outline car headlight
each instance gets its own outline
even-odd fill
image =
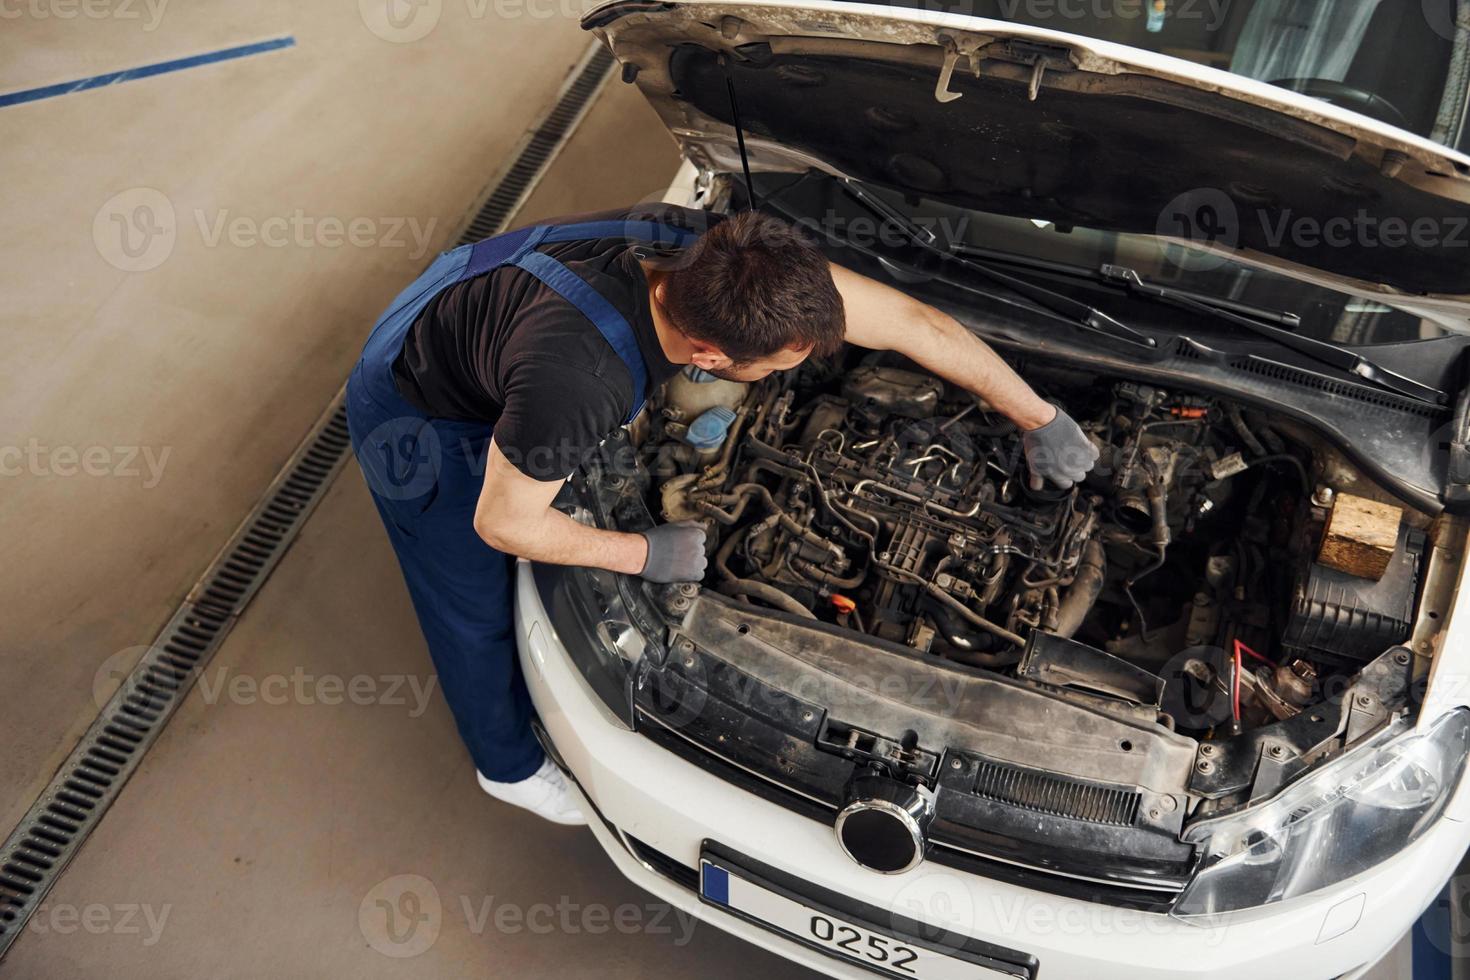
[[[1202,846],[1200,868],[1174,908],[1175,915],[1198,915],[1235,911],[1287,900],[1340,882],[1381,863],[1419,838],[1440,816],[1459,783],[1470,746],[1470,713],[1462,709],[1446,714],[1423,732],[1396,726],[1296,782],[1269,801],[1240,813],[1197,823],[1184,831],[1184,841]]]
[[[536,565],[533,572],[537,587],[560,646],[565,649],[572,664],[611,714],[612,719],[629,730],[633,725],[630,677],[632,666],[644,655],[646,642],[643,632],[634,625],[635,617],[628,608],[628,597],[614,573],[592,568]]]

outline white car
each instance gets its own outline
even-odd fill
[[[1453,3],[1246,3],[994,4],[996,17],[854,3],[614,0],[585,18],[669,126],[688,161],[668,200],[717,213],[754,205],[813,229],[836,260],[954,313],[1081,423],[1103,454],[1096,472],[1072,491],[1030,489],[1014,428],[958,389],[887,355],[855,351],[750,386],[685,372],[572,479],[561,501],[581,520],[626,530],[693,517],[712,531],[708,581],[667,588],[604,572],[520,564],[517,615],[523,665],[550,751],[576,782],[599,842],[629,879],[698,918],[833,977],[1119,979],[1351,977],[1382,957],[1440,891],[1470,843],[1470,791],[1462,778],[1470,742],[1470,602],[1459,587],[1467,537],[1470,159],[1461,154],[1470,35],[1454,26]]]

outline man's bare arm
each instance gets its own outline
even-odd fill
[[[503,552],[540,562],[603,568],[636,575],[644,570],[649,544],[643,535],[603,530],[584,525],[550,506],[563,481],[538,481],[520,472],[491,441],[485,476],[474,519],[475,530],[489,545]]]
[[[831,271],[846,310],[846,337],[849,342],[868,349],[897,351],[948,381],[981,396],[992,407],[1024,430],[1035,429],[1052,421],[1058,410],[1040,398],[1031,387],[984,342],[952,317],[893,288],[834,264]]]

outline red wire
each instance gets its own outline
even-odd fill
[[[1234,642],[1232,685],[1232,696],[1233,718],[1237,726],[1241,720],[1240,699],[1240,680],[1242,669],[1242,651],[1245,645],[1237,638]]]
[[[1257,660],[1268,665],[1275,666],[1273,661],[1255,651],[1241,641],[1236,640],[1237,653],[1241,651],[1253,657]]]

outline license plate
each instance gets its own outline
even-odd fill
[[[990,980],[1034,977],[1034,967],[999,962],[989,966],[975,960],[995,961],[958,949],[935,948],[923,940],[865,924],[799,892],[776,884],[718,857],[707,854],[701,858],[700,890],[703,900],[803,944],[881,974],[915,980]]]

